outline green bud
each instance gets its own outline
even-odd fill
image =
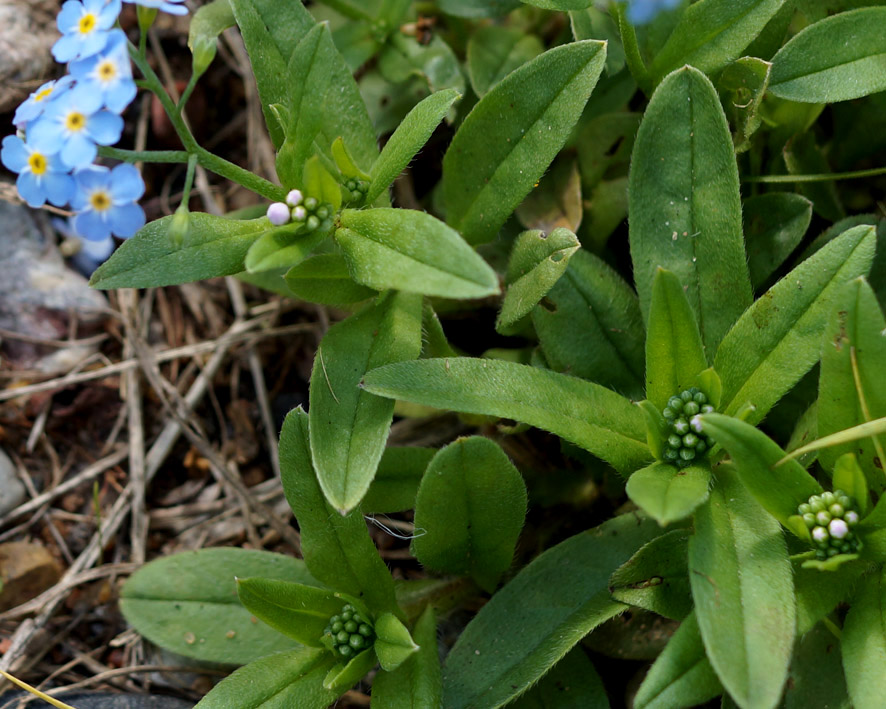
[[[303,203],[304,207],[309,211],[313,211],[317,208],[319,203],[317,199],[313,197],[307,197]]]
[[[176,248],[180,248],[183,244],[189,232],[190,226],[190,215],[186,205],[182,203],[176,211],[171,221],[168,232],[170,238]]]
[[[373,631],[372,627],[365,623],[363,623],[358,627],[358,632],[365,637],[370,637],[373,635]]]
[[[831,521],[832,517],[828,512],[823,510],[816,513],[815,517],[819,525],[826,526]]]
[[[331,625],[331,629],[332,633],[337,634],[344,630],[344,624],[340,620],[335,622]]]
[[[352,201],[358,202],[362,201],[362,200],[365,195],[361,192],[357,190],[354,190],[350,192]]]
[[[802,515],[803,520],[805,525],[810,529],[816,526],[816,519],[815,515],[809,512]]]
[[[347,643],[349,639],[350,635],[346,630],[342,630],[335,635],[335,639],[338,644]]]
[[[696,451],[700,454],[706,451],[708,447],[704,440],[699,439],[695,446]]]
[[[344,630],[350,633],[355,633],[360,625],[353,620],[348,620],[344,625]]]
[[[694,433],[689,433],[683,437],[682,442],[685,446],[690,448],[694,448],[699,441],[698,437]]]
[[[682,440],[677,434],[673,434],[668,437],[668,443],[672,448],[679,449],[682,445]]]
[[[366,641],[364,637],[358,634],[355,634],[350,637],[349,641],[349,645],[356,650],[362,649],[364,646]]]
[[[192,50],[192,71],[195,77],[199,77],[203,75],[215,58],[217,50],[217,37],[198,36],[195,40]]]
[[[317,216],[311,215],[306,222],[306,227],[309,232],[315,231],[320,225],[320,221]]]
[[[829,506],[835,502],[836,502],[836,497],[833,492],[825,491],[820,497],[825,506]]]
[[[845,512],[844,507],[838,503],[833,503],[828,509],[828,511],[833,517],[842,518]]]
[[[813,513],[817,513],[825,510],[826,507],[824,503],[818,496],[813,496],[815,497],[810,498],[809,505]]]
[[[676,418],[676,413],[671,407],[667,407],[663,410],[662,414],[664,418],[670,421]]]
[[[693,401],[700,406],[709,402],[706,396],[703,392],[700,391],[693,395]]]
[[[801,515],[805,515],[813,511],[808,503],[803,503],[798,506],[798,513]]]
[[[680,397],[683,402],[690,402],[693,398],[693,393],[689,390],[681,392]]]
[[[673,428],[676,433],[682,436],[690,431],[689,424],[687,420],[683,418],[678,418],[673,424]]]
[[[339,646],[338,646],[337,650],[342,657],[346,658],[350,658],[355,654],[353,648],[348,644],[344,644]]]
[[[690,401],[685,404],[684,409],[684,414],[687,416],[692,416],[699,413],[700,409],[699,405],[694,401]]]
[[[329,209],[325,206],[320,206],[316,212],[316,216],[321,220],[328,218],[330,214]]]
[[[696,456],[696,452],[693,450],[685,448],[682,448],[679,453],[681,459],[685,461],[689,461],[693,460]]]
[[[677,413],[681,412],[683,408],[683,402],[681,398],[674,396],[668,400],[667,406]]]
[[[675,461],[678,459],[679,455],[677,450],[673,448],[669,448],[664,451],[664,456],[666,460],[671,461]]]

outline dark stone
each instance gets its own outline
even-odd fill
[[[58,699],[78,709],[192,709],[193,703],[176,698],[154,695],[117,694],[108,692],[80,692],[60,695]],[[14,709],[14,705],[9,702],[25,697],[23,693],[18,692],[3,694],[0,698],[0,709]],[[29,706],[37,706],[35,703]]]

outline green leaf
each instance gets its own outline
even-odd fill
[[[358,387],[365,372],[384,364],[417,358],[421,350],[421,300],[418,296],[402,293],[390,293],[359,313],[332,327],[325,336],[316,354],[310,387],[310,441],[313,460],[321,488],[330,504],[344,514],[358,504],[369,487],[384,449],[393,416],[393,402],[369,393]]]
[[[797,514],[797,507],[814,495],[821,494],[822,489],[818,482],[794,460],[790,460],[776,467],[777,463],[785,457],[784,451],[762,431],[738,419],[720,414],[707,414],[702,417],[703,431],[727,450],[736,466],[737,472],[743,484],[762,506],[782,524],[788,526],[788,518]]]
[[[547,430],[598,455],[624,474],[629,474],[650,460],[643,413],[626,399],[599,385],[534,367],[489,359],[444,358],[423,360],[384,367],[369,373],[364,380],[365,389],[373,393],[444,409],[509,418]]]
[[[324,688],[341,694],[357,683],[377,665],[377,658],[373,650],[367,648],[345,664],[339,664],[332,667],[327,674],[323,681]]]
[[[785,146],[783,150],[783,157],[788,173],[792,175],[803,175],[807,174],[824,175],[832,172],[828,158],[824,150],[818,145],[813,130],[794,135]],[[829,221],[843,220],[846,214],[834,181],[814,181],[799,184],[797,189],[812,201],[814,211]],[[810,117],[809,123],[813,122],[817,114]],[[807,107],[802,104],[794,104],[794,106]]]
[[[799,560],[792,560],[797,610],[797,636],[801,637],[814,628],[816,624],[831,613],[839,604],[850,600],[859,581],[870,564],[860,561],[845,565],[836,573],[824,573],[819,570],[802,567],[804,562]]]
[[[659,267],[672,271],[686,288],[686,295],[697,319],[709,362],[723,337],[752,301],[741,227],[741,211],[737,166],[728,127],[718,96],[709,80],[698,70],[687,66],[667,76],[652,97],[638,133],[631,165],[629,193],[631,255],[642,311],[648,319],[655,273]]]
[[[296,297],[310,302],[336,306],[345,306],[361,302],[378,295],[377,291],[355,283],[350,276],[346,260],[339,254],[320,254],[307,259],[290,269],[285,276],[286,285]]]
[[[867,515],[870,506],[868,486],[864,475],[859,465],[855,454],[850,452],[840,456],[835,463],[832,476],[834,489],[841,490],[855,500],[858,506],[859,517],[863,518]]]
[[[446,89],[432,94],[421,101],[408,113],[387,142],[370,170],[371,180],[365,202],[371,204],[391,184],[427,142],[433,132],[449,111],[455,101],[461,97],[456,89]]]
[[[536,186],[524,199],[516,210],[516,217],[526,229],[540,229],[549,232],[557,228],[565,228],[576,233],[582,223],[584,207],[581,186],[581,177],[576,159],[570,157],[558,157]]]
[[[861,277],[850,283],[834,298],[824,336],[821,367],[818,412],[818,435],[822,437],[886,416],[886,381],[882,376],[886,355],[886,323],[875,294],[868,283]],[[831,470],[841,455],[850,452],[856,453],[860,465],[871,485],[881,492],[886,486],[886,478],[883,471],[882,454],[886,437],[880,437],[878,441],[866,439],[822,449],[819,458],[825,469]]]
[[[544,552],[494,595],[467,626],[448,656],[444,668],[444,706],[448,709],[465,709],[469,707],[497,707],[522,693],[541,677],[585,635],[602,622],[620,613],[626,607],[610,598],[608,580],[613,571],[627,561],[638,548],[660,534],[657,523],[628,513],[573,537]]]
[[[366,514],[385,514],[405,511],[414,508],[420,483],[427,467],[437,451],[431,448],[411,447],[387,447],[383,454],[374,479],[361,503],[361,509]]]
[[[333,143],[331,147],[331,151],[334,162],[344,178],[354,178],[364,180],[371,180],[370,175],[365,172],[356,164],[347,147],[342,137],[340,135]]]
[[[303,645],[313,647],[324,647],[320,640],[331,616],[341,611],[345,602],[333,592],[326,589],[286,581],[256,577],[237,580],[238,596],[245,609],[277,631],[294,639]]]
[[[583,650],[579,647],[569,652],[535,685],[513,702],[507,705],[511,709],[547,709],[553,707],[557,709],[608,709],[610,705],[604,685],[593,665]]]
[[[706,655],[695,612],[684,620],[663,651],[649,670],[634,699],[634,709],[667,709],[700,705],[722,693],[723,689]]]
[[[419,646],[415,644],[408,630],[399,619],[389,612],[379,617],[375,624],[376,639],[374,645],[375,652],[383,669],[389,672],[395,670],[419,650]]]
[[[566,229],[556,229],[549,234],[537,230],[525,231],[517,237],[509,260],[506,278],[508,286],[500,313],[496,322],[496,329],[500,331],[515,323],[530,312],[533,308],[549,291],[566,270],[571,258],[581,247],[576,235]]]
[[[279,447],[280,453],[281,480],[285,494],[299,524],[302,552],[307,566],[317,578],[328,586],[364,600],[373,611],[397,609],[393,580],[370,537],[362,514],[358,509],[343,517],[330,507],[324,497],[311,462],[308,415],[299,408],[287,415],[282,428]]]
[[[853,705],[857,709],[872,709],[881,706],[886,689],[886,573],[881,569],[863,580],[844,622],[841,645],[846,679]]]
[[[826,707],[836,709],[851,709],[842,666],[839,640],[830,629],[823,624],[819,624],[799,640],[792,663],[784,699],[784,709],[804,709],[814,706]]]
[[[532,312],[532,320],[547,361],[552,369],[594,381],[636,399],[641,398],[643,389],[643,326],[636,294],[619,274],[602,260],[586,251],[579,250],[573,256],[563,277],[555,283],[548,294]]]
[[[867,272],[872,261],[875,247],[875,230],[869,226],[859,226],[847,231],[790,272],[751,306],[725,337],[717,353],[714,365],[722,380],[725,413],[731,415],[750,404],[756,407],[747,420],[751,423],[759,422],[771,408],[816,362],[820,355],[821,339],[833,299],[845,283]]]
[[[267,231],[252,244],[247,253],[244,262],[247,271],[251,273],[257,273],[292,267],[304,261],[317,246],[329,236],[329,232],[324,232],[319,229],[307,234],[298,234],[300,226],[284,225]]]
[[[627,483],[626,491],[631,500],[663,526],[687,517],[708,498],[711,475],[709,466],[695,465],[680,469],[670,464],[657,462],[632,474]]]
[[[353,277],[358,283],[381,290],[391,288],[447,298],[478,298],[499,293],[497,275],[454,230],[427,213],[403,209],[383,209],[353,210],[347,209],[340,216],[341,228],[336,231],[336,238],[343,251]]]
[[[830,103],[858,98],[886,89],[886,74],[883,70],[883,63],[886,56],[886,39],[880,29],[886,21],[886,7],[868,7],[838,14],[815,23],[800,32],[779,50],[772,60],[772,72],[769,89],[774,95],[794,101],[816,103]]]
[[[701,372],[708,368],[705,354],[695,317],[686,297],[683,287],[677,277],[669,271],[659,268],[655,274],[652,291],[646,341],[646,397],[661,411],[666,407],[668,400],[693,386]]]
[[[650,67],[650,73],[657,81],[680,66],[689,64],[708,74],[712,74],[741,56],[742,52],[762,31],[766,25],[780,10],[786,0],[701,0],[686,8],[664,46],[657,54]]]
[[[775,707],[781,695],[794,643],[796,610],[790,564],[784,538],[778,524],[750,495],[728,466],[720,465],[716,473],[716,483],[707,504],[700,508],[695,517],[695,531],[689,546],[690,581],[700,630],[709,659],[720,680],[741,707]]]
[[[748,198],[743,205],[746,243],[751,281],[755,290],[761,288],[772,274],[782,265],[803,239],[812,217],[812,203],[801,195],[785,192],[775,192]]]
[[[231,7],[230,0],[214,0],[199,8],[193,15],[190,22],[189,31],[188,46],[193,52],[198,45],[210,41],[215,41],[224,30],[234,25],[236,21]]]
[[[642,547],[624,564],[615,571],[609,581],[610,591],[614,599],[629,605],[643,608],[673,620],[682,620],[692,611],[692,604],[688,579],[687,548],[690,530],[685,529],[675,529],[652,540]]]
[[[751,138],[763,122],[759,111],[768,86],[771,64],[754,56],[745,56],[725,66],[717,81],[717,87],[723,97],[723,104],[731,125],[734,125],[733,138],[736,153],[746,152],[751,146]]]
[[[300,40],[313,28],[316,23],[300,2],[288,2],[282,3],[277,0],[229,0],[249,54],[269,132],[275,147],[280,147],[284,139],[283,128],[269,107],[275,104],[288,105],[290,88],[290,76],[288,70],[288,62]]]
[[[437,637],[437,627],[433,607],[429,605],[419,618],[413,631],[413,636],[419,647],[418,651],[410,657],[393,672],[380,671],[373,680],[372,691],[372,709],[440,709],[442,705],[442,689]]]
[[[494,17],[506,14],[521,4],[521,0],[438,0],[437,4],[442,12],[459,17],[474,18]]]
[[[321,204],[326,203],[331,205],[333,215],[340,210],[342,202],[342,188],[337,179],[324,167],[319,155],[313,155],[303,163],[302,178],[299,184],[304,190],[307,195],[315,197]]]
[[[381,73],[387,80],[397,84],[407,81],[414,77],[419,77],[432,92],[447,89],[456,89],[460,94],[464,92],[466,87],[459,60],[450,46],[438,33],[432,33],[429,40],[421,42],[415,37],[398,31],[391,34],[378,59],[378,66]]]
[[[323,687],[323,679],[336,660],[328,651],[309,648],[301,648],[290,652],[280,653],[258,660],[238,670],[220,682],[197,705],[195,709],[229,709],[235,706],[239,709],[278,709],[282,707],[297,707],[301,709],[325,709],[338,698],[339,694]]]
[[[481,588],[491,593],[511,564],[517,540],[525,518],[527,502],[526,487],[520,474],[498,445],[485,438],[475,436],[455,441],[438,452],[430,463],[421,483],[416,501],[415,526],[423,531],[412,540],[412,552],[425,567],[439,572],[471,575]]]
[[[467,68],[472,88],[480,99],[509,74],[544,51],[544,47],[540,39],[532,34],[527,34],[519,28],[496,25],[480,27],[471,35],[467,45]]]
[[[303,561],[279,554],[235,548],[210,548],[164,557],[147,564],[130,577],[121,590],[120,607],[128,622],[150,641],[175,653],[201,661],[233,665],[245,664],[279,651],[291,649],[295,643],[267,626],[252,622],[250,613],[237,600],[235,576],[240,575],[260,575],[276,579],[296,580],[304,584],[320,585],[307,570]]]
[[[168,231],[175,216],[165,217],[151,222],[120,246],[109,259],[96,270],[90,281],[91,286],[104,290],[120,288],[144,288],[178,284],[221,276],[232,275],[245,270],[244,261],[249,248],[271,225],[266,218],[243,221],[229,219],[198,212],[190,213],[190,226],[186,240],[180,247],[175,244]]]
[[[536,184],[561,148],[575,125],[596,83],[605,61],[605,42],[583,41],[556,47],[537,57],[510,74],[481,99],[459,128],[444,158],[443,165],[443,193],[447,211],[447,221],[472,244],[488,241],[494,237],[507,218]]]

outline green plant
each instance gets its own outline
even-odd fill
[[[304,561],[260,552],[214,550],[154,561],[132,577],[123,590],[122,611],[147,638],[192,658],[242,666],[200,701],[203,707],[326,707],[375,669],[371,704],[378,707],[604,706],[621,688],[599,678],[584,648],[631,608],[679,622],[636,691],[634,707],[694,706],[723,694],[743,708],[810,705],[878,707],[886,687],[884,469],[886,326],[878,299],[886,293],[885,228],[879,216],[845,212],[876,208],[877,188],[848,179],[884,176],[882,139],[885,8],[851,0],[700,0],[664,10],[647,25],[634,26],[624,5],[563,0],[443,0],[438,3],[332,0],[306,8],[296,0],[214,0],[193,16],[190,44],[204,71],[219,33],[236,23],[249,51],[276,159],[277,185],[201,149],[138,48],[132,58],[167,110],[186,150],[159,154],[102,149],[107,157],[200,164],[270,200],[247,218],[188,213],[186,198],[178,213],[146,225],[94,274],[96,288],[153,287],[230,274],[278,293],[352,311],[326,333],[314,359],[308,411],[290,412],[280,437],[282,483],[300,529]],[[364,516],[415,510],[411,552],[433,578],[396,582],[372,543]],[[394,416],[426,414],[454,410],[486,434],[458,439],[440,450],[385,447]],[[419,197],[428,211],[393,207],[388,188],[428,142],[444,150],[438,184]],[[576,524],[526,525],[545,494],[564,505],[574,496],[565,467],[608,494],[607,504],[582,511]],[[445,314],[456,309],[473,315],[498,305],[494,349],[474,357],[446,337]],[[562,470],[540,482],[535,459],[515,465],[504,451],[531,426],[558,436],[531,440]],[[439,666],[436,619],[488,595]],[[429,16],[442,28],[428,40],[417,28]]]

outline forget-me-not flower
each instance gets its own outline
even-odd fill
[[[16,128],[23,129],[28,124],[41,116],[50,102],[62,95],[65,91],[70,89],[74,82],[72,76],[67,75],[58,80],[46,82],[34,92],[17,108],[13,118],[13,123]]]
[[[105,48],[109,35],[109,31],[116,22],[122,7],[121,0],[68,0],[62,7],[57,19],[57,26],[63,36],[52,46],[52,53],[55,59],[62,63],[85,58],[101,52]]]
[[[38,143],[27,143],[17,136],[11,135],[3,139],[0,154],[0,162],[11,171],[19,174],[16,185],[20,195],[31,207],[38,208],[43,206],[47,200],[58,206],[62,206],[70,201],[75,191],[75,185],[69,169],[61,163],[59,156],[47,151]]]
[[[137,90],[133,77],[127,46],[127,39],[122,30],[112,30],[106,48],[100,54],[81,60],[72,62],[69,68],[72,76],[77,80],[78,85],[89,91],[102,96],[104,106],[114,113],[121,113],[135,98]]]
[[[28,140],[39,142],[50,153],[59,152],[63,163],[70,168],[79,168],[91,163],[97,156],[97,145],[112,145],[120,139],[123,128],[123,119],[118,115],[104,109],[98,110],[103,100],[102,95],[80,84],[48,106],[43,116],[28,128]]]
[[[184,0],[124,0],[125,2],[137,4],[148,8],[155,9],[177,15],[184,15],[188,12],[187,8],[183,6]]]
[[[143,209],[136,202],[144,194],[145,186],[140,174],[134,166],[122,163],[111,170],[98,166],[91,166],[75,172],[76,191],[71,201],[72,207],[78,211],[73,224],[74,230],[85,239],[97,241],[103,240],[112,234],[124,238],[132,236],[146,223]]]
[[[627,17],[630,22],[635,25],[640,25],[645,24],[651,21],[663,10],[673,9],[680,4],[681,0],[628,0]]]

